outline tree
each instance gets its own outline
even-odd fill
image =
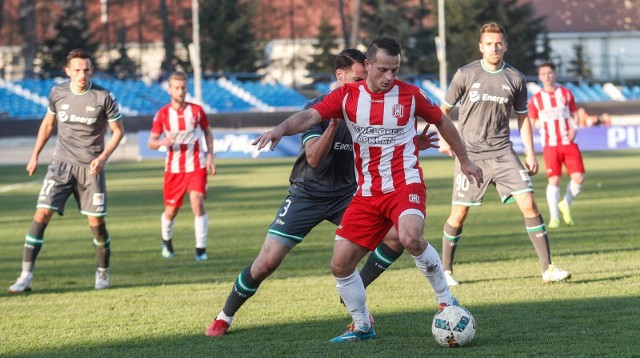
[[[159,8],[160,12],[160,16],[162,23],[163,44],[165,53],[165,56],[161,64],[162,71],[167,73],[171,72],[175,70],[173,67],[175,57],[174,30],[169,20],[167,4],[166,0],[160,0]]]
[[[42,62],[42,72],[61,71],[66,65],[66,57],[70,51],[76,48],[83,49],[93,56],[98,47],[97,43],[92,41],[86,17],[86,9],[84,0],[58,0],[57,4],[61,7],[62,15],[57,17],[54,27],[53,37],[45,41],[44,45],[39,49],[38,56]]]
[[[364,42],[368,43],[375,38],[381,35],[387,35],[392,36],[399,40],[405,49],[409,39],[412,34],[416,24],[416,13],[418,9],[410,5],[407,0],[362,0],[361,19],[361,29],[365,32],[367,37]]]
[[[536,44],[539,36],[545,33],[544,18],[535,16],[534,9],[530,1],[510,0],[447,0],[445,4],[446,18],[447,57],[450,69],[454,70],[472,61],[481,57],[478,47],[479,37],[479,29],[483,24],[493,21],[505,27],[507,33],[508,51],[505,56],[505,61],[514,66],[524,73],[535,73],[536,63],[539,59],[549,58],[548,47],[540,52]]]
[[[115,74],[116,77],[120,79],[131,78],[138,78],[139,67],[138,64],[129,57],[126,48],[126,33],[127,29],[124,27],[119,27],[117,32],[118,38],[118,51],[119,55],[117,59],[109,63],[108,71]]]
[[[402,0],[362,0],[362,6],[361,27],[366,37],[366,43],[381,35],[389,35],[395,37],[401,44],[403,48],[402,74],[421,73],[436,70],[435,48],[433,30],[423,27],[423,21],[429,13],[425,4],[422,0],[416,5],[414,1]]]
[[[19,17],[19,28],[22,35],[22,52],[25,64],[24,69],[24,76],[27,78],[32,77],[34,72],[34,59],[36,58],[37,50],[36,24],[35,0],[20,0]]]
[[[252,32],[252,19],[256,12],[258,4],[257,0],[202,0],[200,7],[200,20],[201,60],[203,71],[215,72],[226,71],[236,72],[240,71],[253,72],[257,70],[263,44],[257,40]]]
[[[336,46],[336,37],[334,33],[334,27],[329,22],[327,17],[323,15],[318,31],[317,43],[315,47],[317,52],[312,55],[312,60],[306,66],[307,70],[312,74],[316,73],[333,74],[334,72],[334,62]]]
[[[591,69],[587,61],[588,56],[584,47],[582,41],[581,41],[573,45],[573,48],[575,56],[570,62],[570,66],[568,72],[577,78],[581,82],[592,75]]]

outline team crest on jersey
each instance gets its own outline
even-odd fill
[[[394,104],[392,108],[392,116],[396,118],[402,118],[404,115],[404,105],[398,104]]]
[[[409,199],[408,197],[409,202],[414,203],[420,204],[420,196],[417,194],[409,194]]]

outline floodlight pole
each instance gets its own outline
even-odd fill
[[[192,24],[193,40],[189,50],[192,65],[194,72],[194,93],[197,103],[203,105],[202,94],[202,86],[201,84],[202,76],[200,56],[200,47],[199,24],[199,7],[198,0],[192,0]]]
[[[438,39],[439,57],[438,55],[439,65],[439,73],[440,87],[443,93],[446,93],[447,87],[447,63],[446,48],[445,25],[445,0],[438,0],[438,33],[439,31]]]

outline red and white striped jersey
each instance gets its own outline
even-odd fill
[[[187,102],[182,110],[176,110],[169,104],[160,109],[155,115],[151,131],[152,133],[163,134],[174,137],[174,144],[168,148],[165,164],[165,171],[173,173],[188,173],[200,169],[206,169],[206,156],[207,152],[205,136],[205,131],[210,130],[208,120],[201,106]]]
[[[557,86],[554,92],[547,92],[543,90],[532,96],[529,102],[529,116],[533,121],[540,120],[540,130],[543,142],[543,146],[550,146],[567,145],[571,143],[568,136],[570,128],[575,128],[576,124],[574,122],[571,114],[577,111],[577,107],[574,96],[569,89],[561,86]]]
[[[415,140],[417,124],[416,117],[421,117],[429,123],[439,123],[443,112],[416,86],[396,80],[387,92],[371,93],[364,80],[359,82],[346,84],[327,95],[323,101],[313,106],[324,119],[341,118],[345,120],[353,139],[356,177],[358,188],[356,195],[370,196],[393,192],[404,185],[423,182],[422,170],[418,162],[418,151]]]

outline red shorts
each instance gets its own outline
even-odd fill
[[[336,231],[337,235],[366,248],[372,251],[378,246],[391,227],[397,227],[399,217],[403,214],[417,214],[426,217],[426,186],[420,183],[408,185],[391,193],[367,197],[356,195],[347,208],[343,216],[341,223]]]
[[[198,170],[190,173],[175,173],[165,172],[164,179],[164,185],[163,189],[165,206],[169,206],[179,208],[182,206],[185,193],[192,191],[202,193],[206,199],[207,187],[207,170]]]
[[[584,166],[580,150],[576,143],[572,143],[568,145],[552,146],[548,146],[543,149],[543,155],[545,163],[547,177],[558,176],[562,176],[562,165],[564,164],[569,175],[576,173],[585,173]]]

